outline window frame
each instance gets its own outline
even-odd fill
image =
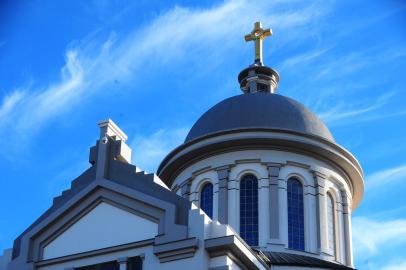
[[[199,207],[204,211],[206,215],[212,219],[213,219],[214,209],[214,184],[209,181],[205,181],[200,185],[199,194]],[[209,186],[211,186],[211,215],[209,215],[202,206],[202,197],[204,189],[208,187]]]
[[[238,219],[239,225],[239,233],[241,237],[248,245],[253,246],[259,246],[259,236],[260,232],[259,223],[259,179],[257,175],[253,173],[249,172],[242,175],[239,179],[239,221]],[[242,182],[247,181],[247,177],[254,177],[255,181],[254,187],[251,189],[254,190],[256,186],[256,199],[254,196],[252,204],[256,204],[256,215],[252,214],[251,216],[244,216],[245,222],[244,227],[252,226],[252,228],[256,225],[256,230],[253,229],[251,231],[245,230],[245,232],[242,232],[242,217],[243,219],[242,212],[242,201],[243,203],[242,196],[243,196],[242,191]],[[249,239],[245,237],[247,233],[253,233],[253,241],[247,240]],[[251,219],[251,224],[247,225],[247,219]],[[255,208],[255,205],[251,206]]]
[[[304,183],[302,179],[294,175],[289,177],[286,183],[286,191],[287,205],[286,203],[287,211],[287,223],[288,243],[288,248],[300,251],[306,251],[306,229],[305,200],[305,187]],[[289,212],[291,200],[290,202],[289,197],[289,183],[290,181],[294,181],[300,184],[301,192],[301,212],[302,234],[303,242],[299,243],[300,247],[296,247],[292,244],[291,246],[290,239],[291,236],[290,231],[290,212]]]

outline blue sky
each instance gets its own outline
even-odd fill
[[[70,181],[87,168],[88,148],[94,144],[98,135],[97,121],[111,117],[128,135],[133,151],[133,163],[152,173],[166,153],[181,143],[190,128],[200,115],[213,105],[223,99],[240,93],[236,77],[253,59],[253,45],[244,42],[243,36],[251,31],[254,21],[261,20],[266,27],[272,27],[274,35],[266,40],[264,46],[264,62],[277,70],[281,76],[278,93],[291,97],[303,103],[321,116],[331,130],[337,142],[351,151],[362,164],[365,174],[365,194],[362,204],[353,215],[353,241],[356,266],[360,269],[406,269],[404,251],[406,247],[406,124],[406,80],[406,6],[404,2],[383,0],[369,1],[303,1],[299,0],[255,1],[234,0],[226,1],[160,1],[154,0],[124,1],[57,1],[2,1],[0,5],[0,177],[0,249],[11,247],[13,239],[50,206],[53,198],[70,185]]]

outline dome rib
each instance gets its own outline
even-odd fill
[[[201,116],[191,129],[185,140],[186,143],[203,136],[210,134],[232,130],[245,129],[243,130],[261,128],[279,130],[287,130],[321,137],[334,143],[334,138],[324,123],[314,113],[298,102],[290,98],[276,94],[262,93],[256,93],[254,94],[244,94],[231,97],[222,101],[214,106]]]

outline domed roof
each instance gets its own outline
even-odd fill
[[[206,135],[226,131],[242,129],[265,129],[284,130],[302,133],[308,135],[315,135],[334,142],[333,137],[324,123],[312,112],[303,105],[296,101],[290,98],[276,94],[258,92],[234,96],[224,100],[214,106],[201,116],[191,129],[186,138],[185,143]]]

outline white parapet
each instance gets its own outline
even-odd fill
[[[128,137],[114,122],[110,119],[106,119],[108,120],[103,120],[98,123],[98,124],[100,128],[100,138],[102,138],[106,135],[110,136],[111,137],[115,136],[118,139],[123,141],[124,143],[128,138]]]

